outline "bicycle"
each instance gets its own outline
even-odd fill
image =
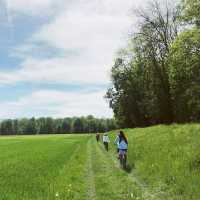
[[[119,150],[119,156],[120,166],[124,169],[126,169],[127,155],[126,150]]]

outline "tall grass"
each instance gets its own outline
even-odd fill
[[[96,144],[95,136],[93,136],[92,142],[88,142],[92,136],[69,135],[57,136],[42,136],[0,137],[0,199],[5,200],[62,200],[66,199],[73,200],[87,200],[89,196],[96,196],[96,200],[123,199],[132,199],[146,199],[141,192],[150,191],[149,195],[154,194],[164,200],[200,200],[200,125],[196,124],[185,125],[157,126],[147,128],[125,129],[124,131],[128,138],[129,143],[128,158],[128,163],[132,168],[130,176],[118,168],[115,163],[116,148],[113,143],[117,131],[111,132],[111,148],[112,153],[104,151],[101,145]],[[133,178],[138,181],[132,181]]]
[[[66,199],[73,195],[73,199],[82,199],[78,197],[80,190],[84,194],[84,184],[80,181],[83,174],[83,169],[85,165],[85,159],[86,153],[84,153],[88,137],[86,136],[46,136],[32,137],[6,137],[0,138],[0,199],[11,200],[23,200]],[[82,157],[78,156],[80,151],[83,152]],[[73,180],[76,176],[81,178],[77,180]],[[79,184],[79,189],[73,186]],[[70,168],[72,164],[74,168]]]
[[[200,199],[200,125],[196,124],[185,125],[175,125],[167,126],[161,125],[148,128],[126,129],[124,131],[128,137],[129,143],[128,159],[129,163],[133,168],[133,171],[140,180],[151,188],[168,194],[169,199],[186,200],[192,199],[196,200]],[[112,137],[114,138],[115,133]]]

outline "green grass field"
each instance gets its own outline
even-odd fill
[[[127,200],[131,199],[138,200],[187,200],[191,199],[196,200],[200,199],[200,125],[173,125],[171,126],[157,126],[148,128],[134,129],[126,129],[125,132],[127,134],[129,142],[128,163],[129,173],[120,169],[116,155],[113,143],[116,132],[110,132],[111,143],[109,152],[106,153],[101,143],[97,144],[93,135],[63,135],[41,136],[32,136],[0,137],[0,200],[87,200]]]
[[[179,200],[200,200],[200,125],[196,124],[192,124],[190,125],[176,125],[166,126],[162,125],[148,128],[128,129],[125,130],[128,136],[129,142],[129,151],[128,153],[129,163],[133,168],[133,172],[135,176],[141,184],[148,188],[156,198],[160,199]]]

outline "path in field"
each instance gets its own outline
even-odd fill
[[[87,172],[86,179],[88,187],[88,200],[121,200],[138,199],[136,200],[142,199],[141,189],[133,182],[129,179],[127,174],[116,166],[110,158],[109,155],[99,144],[97,144],[95,140],[91,139],[88,143],[87,148],[87,154],[88,158],[87,161]]]
[[[161,192],[162,191],[151,191],[146,184],[145,184],[140,180],[139,179],[134,173],[134,171],[130,172],[132,173],[127,173],[127,178],[132,182],[137,185],[140,189],[142,194],[142,199],[147,200],[158,200],[162,199],[162,198],[158,196],[163,195]],[[118,159],[114,159],[116,158],[114,157],[112,152],[109,152],[107,156],[109,157],[117,168],[120,168],[119,164],[117,160]]]
[[[88,180],[88,200],[127,200],[131,199],[140,200],[160,200],[166,198],[161,198],[162,194],[160,192],[152,191],[143,183],[138,179],[134,172],[128,173],[120,169],[118,162],[115,155],[111,152],[106,152],[101,144],[97,144],[95,140],[91,139],[88,143],[87,149],[88,163],[88,176],[87,174]]]
[[[96,142],[94,136],[84,135],[86,136],[77,136],[71,136],[27,137],[1,141],[0,150],[5,153],[0,156],[1,163],[0,168],[0,200],[41,200],[45,199],[50,200],[167,200],[159,192],[152,191],[141,182],[133,172],[129,174],[120,169],[116,155],[113,151],[106,152],[102,144]],[[15,150],[13,152],[13,144]]]
[[[87,146],[87,153],[88,157],[86,163],[87,161],[86,166],[87,178],[88,178],[87,182],[88,188],[87,194],[88,198],[88,200],[96,200],[96,191],[95,186],[94,173],[92,163],[92,159],[95,159],[92,156],[92,146],[91,144],[92,140],[89,140]]]

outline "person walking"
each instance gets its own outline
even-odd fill
[[[114,144],[117,145],[117,155],[119,152],[119,144],[120,138],[120,134],[118,134],[114,141]]]
[[[104,133],[103,138],[103,143],[106,150],[107,151],[108,151],[108,147],[110,140],[107,133]]]
[[[98,133],[96,133],[96,141],[99,142],[100,136],[100,134]]]

